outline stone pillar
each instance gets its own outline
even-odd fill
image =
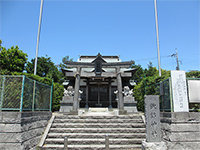
[[[109,108],[112,108],[112,94],[111,91],[112,93],[111,88],[111,79],[109,79]]]
[[[80,67],[77,67],[77,73],[75,77],[75,86],[74,97],[73,110],[78,110],[78,104],[79,100],[78,102],[79,95],[80,83]]]
[[[89,79],[87,79],[86,84],[86,103],[85,108],[89,108],[88,104],[89,90]]]
[[[122,82],[120,68],[117,68],[117,82],[118,96],[118,100],[119,98],[118,103],[118,107],[120,110],[124,110],[123,94],[122,91]]]
[[[160,116],[159,99],[159,95],[148,95],[146,96],[145,97],[145,111],[146,133],[146,141],[149,142],[160,142],[161,140],[161,133],[160,120]]]

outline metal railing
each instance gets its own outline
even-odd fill
[[[169,78],[165,80],[155,84],[149,85],[145,87],[145,95],[160,95],[160,111],[167,112],[173,112],[173,104],[172,91],[171,78]],[[196,81],[200,81],[200,78],[187,78],[187,84],[188,98],[189,102],[191,102],[191,100],[189,94],[189,86],[192,86],[188,84],[190,80]],[[190,103],[190,106],[191,107],[190,110],[192,110],[191,108],[194,107],[195,103]],[[200,91],[197,91],[199,89],[195,88],[196,92],[197,93],[199,93]],[[199,102],[198,105],[200,108]]]
[[[0,111],[4,110],[4,111],[8,110],[13,111],[45,111],[43,110],[51,111],[52,99],[53,86],[53,82],[52,81],[52,86],[47,85],[29,78],[24,75],[20,76],[0,75]]]
[[[171,78],[169,78],[165,80],[155,84],[150,85],[145,87],[145,95],[160,95],[160,110],[164,112],[171,112],[172,110],[172,103],[171,86]]]

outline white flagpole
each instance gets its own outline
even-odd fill
[[[36,53],[35,62],[34,71],[34,75],[36,75],[37,65],[38,50],[40,37],[41,21],[42,17],[43,5],[43,0],[41,0],[40,11],[39,22],[38,31],[37,40]]]
[[[156,23],[156,27],[157,41],[157,48],[158,60],[159,74],[160,77],[161,75],[161,70],[160,59],[160,55],[159,42],[159,37],[158,28],[158,24],[157,11],[157,5],[156,0],[154,0],[155,8],[155,15]]]

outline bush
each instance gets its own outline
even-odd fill
[[[53,95],[52,110],[53,111],[58,111],[60,107],[60,101],[62,100],[64,89],[64,87],[58,83],[54,83],[53,92],[54,90]]]

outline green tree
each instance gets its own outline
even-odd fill
[[[200,78],[200,71],[189,71],[191,72],[186,72],[186,76],[189,78]]]
[[[145,69],[144,74],[147,76],[145,77],[153,76],[158,74],[158,71],[156,67],[153,67],[153,63],[150,61],[148,65],[148,69]]]
[[[52,110],[53,111],[59,111],[60,105],[60,101],[61,101],[63,96],[64,88],[63,86],[57,83],[54,83],[54,89],[53,87],[54,90],[53,95]]]
[[[2,40],[0,38],[0,51],[1,49]]]
[[[65,61],[73,61],[73,59],[70,59],[68,55],[64,57],[63,56],[62,63],[59,64],[58,66],[61,71],[63,68],[67,68],[66,64],[63,63]]]
[[[134,82],[137,84],[141,81],[144,75],[144,71],[142,67],[140,66],[142,65],[136,65],[134,61],[133,64],[132,63],[131,68],[136,68],[137,69],[133,77]]]
[[[19,72],[23,72],[25,68],[25,64],[26,64],[28,59],[28,55],[21,50],[20,51],[18,46],[13,46],[9,49],[7,49],[4,47],[0,46],[0,67],[1,70],[5,70],[5,72],[11,72],[15,71]],[[0,41],[0,45],[2,44],[2,41]]]
[[[55,82],[57,82],[62,83],[63,81],[64,76],[62,72],[60,72],[53,62],[52,62],[50,57],[38,57],[37,62],[37,75],[41,76],[42,77],[46,77],[53,78]],[[35,59],[32,59],[30,63],[29,61],[26,67],[27,73],[32,73],[32,74],[34,73],[34,69]]]
[[[137,104],[138,110],[143,111],[144,111],[144,96],[147,95],[151,95],[158,94],[159,92],[159,82],[160,82],[170,77],[170,71],[165,70],[161,70],[162,76],[160,77],[158,73],[158,70],[153,65],[151,61],[148,65],[148,68],[142,71],[142,67],[140,73],[141,74],[135,74],[139,82],[135,85],[133,91],[135,99],[138,103]],[[136,69],[135,65],[133,68],[135,67]]]
[[[144,81],[145,83],[144,78],[143,80],[139,82],[139,83],[135,85],[133,91],[135,99],[137,102],[137,108],[139,111],[143,111],[144,113],[144,97],[145,93],[144,95],[145,91],[145,85]]]

